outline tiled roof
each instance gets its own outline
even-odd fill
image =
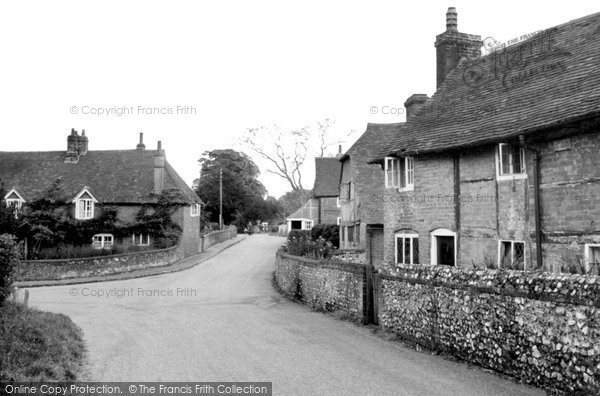
[[[64,163],[65,151],[45,152],[0,152],[0,181],[8,192],[14,188],[28,201],[36,199],[51,186],[54,181],[60,178],[62,187],[67,196],[72,198],[86,186],[99,202],[112,203],[149,203],[156,202],[156,198],[153,194],[154,180],[154,150],[117,150],[113,151],[88,151],[86,155],[80,156],[77,164]],[[170,165],[166,162],[164,188],[168,189],[175,188],[181,191],[190,203],[202,203],[196,194],[181,178]]]
[[[370,160],[375,155],[379,154],[383,150],[389,148],[389,143],[396,135],[404,132],[405,127],[405,123],[398,123],[382,124],[368,123],[365,131],[340,159],[342,162],[353,155],[362,156],[368,156]]]
[[[547,30],[524,41],[473,61],[463,60],[451,73],[418,115],[408,122],[408,133],[398,134],[391,140],[388,148],[381,151],[375,160],[380,161],[386,154],[417,154],[496,142],[523,134],[531,134],[550,126],[589,116],[600,116],[600,12],[564,24]]]
[[[309,199],[307,202],[294,212],[285,219],[309,219],[316,220],[318,216],[318,203],[313,199]]]
[[[315,157],[315,170],[316,174],[314,186],[314,197],[318,198],[321,197],[332,197],[339,196],[339,187],[341,171],[341,163],[338,157]]]

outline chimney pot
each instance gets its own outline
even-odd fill
[[[447,31],[452,31],[456,32],[458,31],[457,26],[457,12],[455,7],[449,7],[447,12],[446,15],[446,25]]]
[[[143,142],[143,132],[140,132],[139,135],[139,142],[136,147],[137,150],[145,150],[145,144]]]

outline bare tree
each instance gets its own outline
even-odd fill
[[[284,130],[278,126],[266,127],[248,128],[246,134],[241,142],[268,162],[270,166],[266,171],[284,179],[294,192],[305,192],[302,182],[302,169],[306,159],[315,156],[323,156],[328,145],[328,132],[333,123],[329,118],[316,123],[316,127],[308,126],[291,130]],[[316,141],[318,146],[314,147]]]

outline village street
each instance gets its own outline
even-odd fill
[[[424,352],[419,352],[378,337],[371,329],[336,319],[285,299],[272,288],[272,280],[276,249],[285,242],[283,238],[254,235],[211,259],[185,271],[152,277],[110,282],[31,289],[31,305],[40,309],[68,314],[83,331],[90,359],[90,381],[273,381],[273,393],[280,395],[304,394],[443,395],[499,395],[544,394],[539,390],[517,384],[486,371]]]

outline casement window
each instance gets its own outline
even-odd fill
[[[312,228],[314,223],[313,220],[305,220],[304,223],[304,229],[307,230],[313,229]]]
[[[338,226],[339,225],[341,224],[341,217],[337,217],[337,218],[336,222]]]
[[[98,202],[85,187],[73,200],[75,204],[75,218],[79,220],[85,220],[94,218],[94,211],[95,203]]]
[[[600,264],[600,244],[586,244],[585,247],[585,253],[584,251],[585,260],[586,264],[599,266]]]
[[[336,205],[338,208],[341,207],[340,198],[341,197],[337,197],[336,200]]]
[[[201,209],[200,204],[195,203],[197,204],[191,204],[191,210],[190,212],[192,217],[196,217],[201,215],[200,214]]]
[[[497,156],[497,175],[499,179],[507,179],[522,178],[526,177],[525,162],[525,151],[517,144],[500,143],[499,146]]]
[[[148,234],[144,234],[140,233],[138,234],[134,233],[133,235],[132,233],[132,243],[133,245],[142,246],[149,246],[150,244],[150,235]]]
[[[114,238],[112,234],[97,234],[93,236],[93,240],[92,244],[93,248],[98,249],[108,249],[112,247],[114,243]]]
[[[414,159],[410,155],[409,157],[399,158],[386,157],[384,161],[385,185],[386,188],[397,188],[401,190],[414,190]]]
[[[519,270],[525,270],[525,244],[523,241],[501,240],[498,243],[498,267]]]
[[[395,233],[395,263],[400,264],[419,264],[419,243],[418,234],[414,233]]]

